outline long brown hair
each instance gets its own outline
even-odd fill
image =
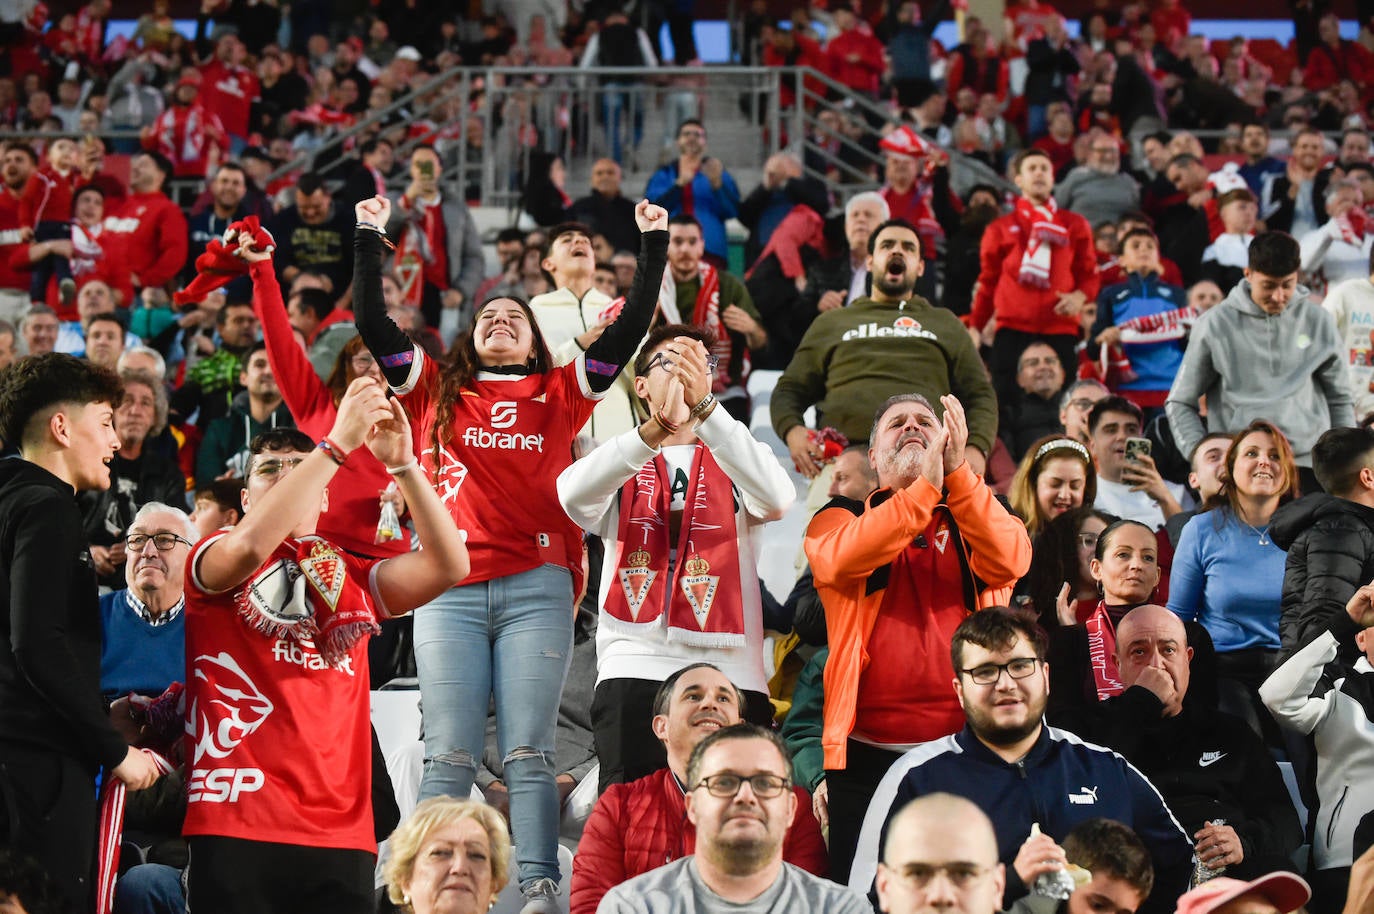
[[[497,301],[512,301],[520,307],[528,319],[533,336],[533,349],[529,365],[532,374],[543,374],[555,367],[537,320],[528,303],[520,298],[512,296],[494,296],[486,300],[477,308],[469,325],[451,349],[447,363],[442,365],[434,382],[435,417],[430,440],[433,451],[433,464],[437,474],[440,464],[439,455],[442,444],[449,439],[456,405],[463,388],[468,386],[482,366],[475,346],[475,322],[489,305]]]
[[[360,352],[366,351],[366,347],[360,336],[355,335],[344,344],[325,383],[331,392],[333,405],[337,408],[349,385],[359,375],[352,369],[352,358]]]
[[[1228,508],[1232,516],[1239,520],[1244,520],[1240,508],[1240,495],[1234,483],[1234,468],[1240,453],[1243,440],[1254,432],[1264,433],[1271,436],[1279,453],[1279,466],[1284,474],[1285,489],[1280,493],[1279,503],[1284,504],[1300,495],[1298,472],[1292,447],[1285,434],[1273,423],[1264,419],[1256,419],[1235,435],[1226,453],[1224,464],[1224,474],[1220,490],[1205,502],[1204,510],[1209,511],[1219,507]]]

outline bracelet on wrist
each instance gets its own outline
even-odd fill
[[[418,469],[419,465],[417,459],[413,459],[407,463],[397,467],[385,467],[387,473],[393,476],[401,476],[413,469]]]
[[[661,413],[655,413],[652,417],[653,421],[668,435],[676,434],[679,430],[680,426],[677,424],[669,421],[662,416]]]
[[[712,398],[710,404],[700,415],[695,417],[695,427],[699,428],[719,406],[719,400]]]
[[[385,228],[368,222],[358,221],[355,225],[355,230],[362,229],[376,233],[387,248],[395,251],[395,245],[387,234]]]
[[[698,419],[703,418],[717,401],[713,394],[708,391],[706,395],[695,405],[690,409],[689,419]]]
[[[348,456],[346,452],[340,447],[326,436],[317,443],[317,449],[326,453],[337,466],[343,466]]]

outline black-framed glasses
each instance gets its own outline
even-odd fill
[[[256,462],[252,470],[252,475],[267,478],[277,477],[284,469],[292,469],[304,461],[305,457],[295,457],[293,458],[265,458]]]
[[[124,539],[128,551],[136,553],[142,552],[151,539],[158,552],[169,551],[179,543],[189,546],[195,545],[187,539],[171,532],[162,532],[154,534],[147,534],[137,533],[127,535]]]
[[[747,777],[734,774],[724,773],[701,778],[696,786],[705,787],[712,796],[724,799],[736,796],[742,784],[748,782],[754,795],[761,799],[775,798],[792,785],[790,779],[768,774],[759,774]]]
[[[1033,674],[1042,661],[1038,658],[1033,657],[1027,658],[1015,658],[1003,664],[988,663],[969,669],[961,669],[960,672],[969,676],[974,683],[982,685],[992,685],[998,682],[1004,670],[1012,680],[1024,679]]]
[[[957,889],[968,888],[990,872],[991,868],[964,862],[954,862],[942,864],[910,863],[891,868],[904,881],[916,889],[927,889],[937,875],[942,874]]]
[[[644,374],[648,374],[656,367],[661,367],[666,371],[671,372],[675,366],[675,362],[669,357],[667,351],[660,351],[654,355],[646,366]],[[706,359],[708,370],[714,372],[719,364],[719,357],[713,354],[707,354]]]

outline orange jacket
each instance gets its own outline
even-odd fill
[[[894,562],[922,533],[932,540],[937,532],[930,529],[947,514],[957,527],[951,533],[963,562],[981,588],[976,608],[1007,604],[1013,584],[1030,568],[1031,544],[1023,523],[999,503],[991,489],[965,464],[946,476],[946,498],[923,477],[901,490],[882,489],[869,496],[863,513],[856,515],[841,505],[821,509],[808,526],[804,546],[826,613],[830,653],[824,675],[823,748],[826,769],[845,768],[847,741],[855,724],[860,677],[871,661],[869,642],[887,586],[867,592],[872,573]],[[915,663],[907,658],[913,677],[944,678],[948,663]],[[963,594],[928,594],[943,607],[953,600],[970,612]]]

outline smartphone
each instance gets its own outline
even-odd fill
[[[419,172],[422,177],[429,179],[435,178],[435,163],[428,158],[417,163]]]
[[[1125,460],[1132,462],[1138,462],[1139,456],[1142,455],[1149,456],[1151,453],[1152,443],[1149,439],[1141,437],[1130,437],[1126,440],[1125,447]]]

